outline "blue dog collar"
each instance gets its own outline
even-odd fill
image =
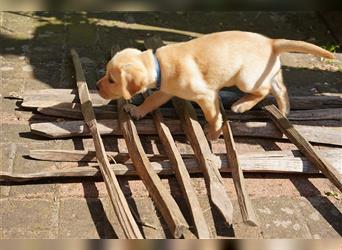
[[[156,82],[156,88],[159,89],[160,89],[161,81],[161,74],[160,65],[158,60],[155,54],[154,53],[155,68],[157,77]]]

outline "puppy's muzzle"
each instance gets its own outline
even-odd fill
[[[100,82],[99,80],[96,84],[96,87],[97,91],[100,91]]]

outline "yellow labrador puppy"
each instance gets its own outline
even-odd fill
[[[142,51],[131,48],[124,49],[116,54],[108,63],[105,76],[97,82],[97,88],[100,95],[106,99],[117,99],[122,97],[127,100],[133,96],[154,87],[158,89],[154,94],[148,97],[141,106],[128,105],[124,108],[137,120],[162,105],[174,96],[196,102],[201,108],[208,123],[206,131],[208,139],[215,139],[219,136],[222,124],[219,102],[219,92],[221,88],[235,86],[247,94],[233,104],[231,108],[234,112],[244,112],[249,110],[269,94],[273,95],[281,112],[286,116],[290,110],[287,90],[283,82],[280,70],[281,66],[279,56],[282,52],[303,52],[327,58],[334,58],[333,54],[315,45],[306,42],[281,39],[271,39],[262,35],[254,33],[237,31],[229,31],[209,34],[190,41],[164,46],[158,49],[155,54],[150,50]]]

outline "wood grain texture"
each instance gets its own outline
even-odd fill
[[[165,124],[161,112],[157,108],[152,114],[155,126],[158,132],[159,138],[163,145],[166,154],[170,160],[170,162],[187,203],[188,208],[192,216],[192,220],[194,224],[197,235],[199,239],[206,239],[210,238],[210,232],[206,222],[198,199],[196,195],[196,192],[192,185],[190,177],[183,160],[177,148],[170,131],[168,127]],[[149,91],[144,94],[144,98],[149,97]]]
[[[223,119],[222,130],[227,152],[227,157],[228,163],[231,169],[232,176],[238,199],[240,209],[243,220],[246,224],[253,226],[257,226],[258,222],[256,216],[253,206],[246,189],[244,176],[242,170],[240,166],[239,161],[231,128],[221,101],[220,102],[220,106],[221,112]]]
[[[97,162],[96,155],[96,151],[92,150],[48,150],[42,149],[40,150],[30,150],[29,154],[30,158],[40,160],[66,162]],[[118,163],[125,163],[129,162],[130,158],[128,153],[111,152],[105,151],[109,161],[113,159]],[[153,154],[145,154],[149,159],[153,161],[163,160],[167,159],[167,156],[158,154],[157,155]],[[182,155],[187,158],[191,155]]]
[[[328,109],[303,110],[293,110],[289,115],[288,119],[295,121],[310,121],[333,120],[342,120],[342,108],[334,108]],[[64,118],[79,119],[83,120],[80,105],[77,103],[63,103],[63,104],[41,108],[38,108],[37,111],[41,113],[46,115],[59,117]],[[238,120],[242,121],[247,120],[258,120],[267,119],[267,114],[260,110],[251,110],[244,113],[235,113],[230,110],[224,110],[228,116],[230,120]],[[94,107],[95,114],[97,119],[112,119],[118,117],[117,112],[114,111],[114,105],[107,105],[103,107]],[[177,116],[173,108],[167,107],[159,108],[159,110],[164,117],[171,118],[175,119]],[[199,118],[203,119],[203,114],[199,108],[195,108],[196,114]],[[108,108],[111,107],[111,110]]]
[[[240,165],[242,169],[245,173],[251,173],[255,172],[262,173],[310,174],[316,174],[320,172],[304,157],[300,153],[300,152],[296,150],[294,151],[272,151],[241,154],[238,156]],[[16,173],[0,172],[0,181],[27,182],[55,178],[54,179],[92,177],[101,177],[100,171],[97,165],[92,166],[74,167],[70,168],[48,171],[37,172],[24,174]],[[340,149],[330,149],[321,151],[321,153],[337,170],[342,175],[342,166],[340,157],[342,153]],[[133,164],[121,164],[119,163],[110,165],[116,176],[120,176],[124,175],[129,176],[136,176],[138,175]],[[174,171],[170,162],[166,161],[160,162],[151,162],[151,165],[156,173],[161,176],[165,176],[174,175]],[[195,158],[185,158],[183,160],[189,173],[194,174],[203,173]],[[228,164],[226,154],[220,154],[218,157],[218,168],[221,173],[230,173],[231,169]],[[53,162],[54,157],[50,158]]]
[[[52,106],[59,105],[67,103],[79,103],[78,93],[77,89],[44,89],[40,90],[29,91],[25,92],[23,96],[23,101],[21,106],[25,107],[34,108],[39,108]],[[110,100],[105,100],[98,94],[96,90],[89,90],[89,94],[92,101],[92,106],[102,106],[108,104]]]
[[[49,138],[70,138],[76,136],[90,136],[90,131],[83,121],[63,121],[61,122],[46,122],[32,123],[30,124],[31,132]],[[234,136],[267,138],[274,139],[287,139],[286,135],[280,132],[272,122],[245,122],[233,121],[230,123]],[[308,125],[295,125],[293,126],[311,142],[342,146],[342,141],[339,128],[333,127],[327,127]],[[98,128],[101,135],[122,135],[119,125],[117,120],[98,120]],[[138,133],[142,135],[156,135],[157,131],[152,120],[147,118],[135,122]],[[168,127],[172,135],[184,135],[184,132],[181,127],[180,121],[178,120],[165,119],[165,123]],[[317,134],[317,130],[322,131]]]
[[[238,155],[239,162],[243,171],[250,172],[266,172],[275,173],[279,172],[290,173],[306,173],[311,174],[320,172],[314,168],[313,168],[311,163],[297,150],[291,151],[279,151],[253,152]],[[40,160],[53,161],[82,161],[91,162],[96,161],[96,151],[70,150],[30,150],[30,157]],[[342,153],[342,149],[330,149],[328,150],[320,150],[320,152],[341,174],[342,170],[342,165],[340,159]],[[197,165],[194,165],[194,155],[191,151],[186,154],[182,154],[182,157],[187,166],[188,171],[192,173],[198,173]],[[131,163],[129,160],[129,156],[127,153],[107,152],[105,153],[115,159],[117,163],[127,164]],[[225,158],[225,154],[213,151],[220,158],[219,165],[220,172],[230,172],[230,168]],[[154,154],[146,154],[153,166],[154,161],[164,161],[168,158],[166,155]],[[173,172],[168,170],[167,164],[164,170],[159,172],[158,167],[154,170],[161,175],[166,175],[173,174]],[[131,174],[126,172],[116,171],[115,174],[118,175]],[[134,171],[132,174],[137,175]],[[129,169],[129,167],[123,169]]]
[[[37,90],[25,92],[23,95],[23,102],[21,105],[24,107],[38,108],[41,107],[47,107],[61,104],[62,103],[78,103],[77,91],[73,89],[43,89],[41,90]],[[342,98],[338,96],[290,96],[290,102],[291,110],[325,109],[334,108],[341,108],[342,104]],[[231,105],[238,99],[243,95],[241,94],[230,91],[224,90],[220,92],[220,94],[223,104],[226,109],[230,109]],[[89,90],[93,102],[93,106],[102,106],[108,104],[109,100],[105,100],[99,96],[96,90]],[[274,98],[269,96],[261,103],[256,106],[255,109],[260,109],[267,103],[275,103]],[[141,103],[142,99],[138,99],[136,104]]]
[[[192,106],[190,102],[177,98],[173,98],[172,101],[175,108],[180,118],[181,123],[187,137],[194,151],[197,160],[202,169],[209,192],[208,192],[211,200],[223,217],[226,223],[230,225],[232,223],[233,211],[233,207],[224,186],[222,178],[218,169],[218,165],[215,157],[212,153],[210,149],[202,128],[197,119]]]
[[[96,151],[96,157],[98,161],[100,170],[104,180],[110,199],[117,217],[122,228],[126,238],[131,239],[142,239],[143,237],[136,222],[135,221],[127,202],[116,177],[109,163],[99,131],[97,127],[97,123],[93,109],[90,95],[88,89],[83,71],[78,54],[73,48],[71,52],[76,74],[78,92],[83,116],[93,138],[94,144]]]
[[[37,111],[42,114],[49,116],[59,117],[64,118],[75,119],[83,120],[83,117],[81,109],[81,105],[78,103],[65,103],[57,105],[46,107],[38,108]],[[96,116],[96,119],[110,119],[117,118],[117,113],[112,111],[115,107],[112,105],[107,105],[105,106],[100,108],[98,107],[94,107],[94,112]]]
[[[179,238],[183,235],[184,231],[188,229],[188,225],[177,204],[170,194],[163,185],[159,177],[155,172],[145,153],[142,145],[135,125],[129,115],[129,114],[124,111],[123,107],[127,102],[121,99],[118,102],[118,106],[119,120],[123,136],[124,136],[129,154],[137,172],[145,185],[156,206],[165,220],[174,238]]]
[[[265,109],[271,117],[273,121],[277,126],[289,139],[292,143],[296,145],[299,150],[307,157],[307,159],[311,161],[313,165],[319,169],[342,193],[342,175],[323,157],[320,154],[305,138],[305,136],[302,136],[300,132],[296,130],[296,128],[290,123],[286,117],[281,114],[275,105],[270,105],[265,107]],[[317,130],[316,133],[323,133]]]

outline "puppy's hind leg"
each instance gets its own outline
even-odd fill
[[[205,130],[206,136],[208,140],[217,140],[221,132],[222,122],[223,122],[222,117],[220,110],[219,98],[217,94],[213,95],[208,94],[205,98],[202,98],[196,101],[201,108],[204,114],[206,121],[208,122],[204,130]]]
[[[275,99],[276,99],[277,105],[281,113],[285,116],[289,115],[290,110],[290,106],[288,94],[286,86],[284,85],[283,78],[281,70],[272,78],[271,87],[271,92]]]
[[[244,96],[234,103],[233,104],[231,108],[232,111],[236,113],[242,113],[251,109],[252,108],[259,102],[263,99],[269,94],[269,90],[265,88],[252,93],[248,94]]]

